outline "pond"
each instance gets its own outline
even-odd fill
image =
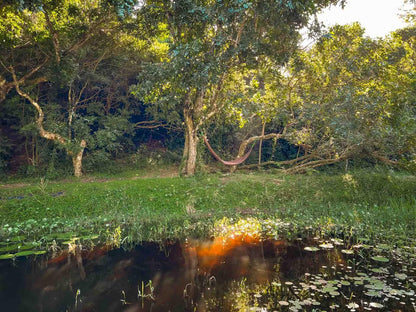
[[[368,246],[363,244],[351,245],[336,239],[300,238],[292,241],[274,240],[260,240],[253,237],[237,237],[219,238],[206,241],[168,241],[163,244],[145,243],[130,250],[116,249],[110,250],[106,247],[85,250],[79,245],[68,252],[63,251],[53,256],[49,254],[27,257],[19,257],[0,261],[0,306],[3,311],[254,311],[416,311],[416,253],[414,247],[393,248],[384,245]]]

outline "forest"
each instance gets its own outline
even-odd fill
[[[324,29],[312,16],[328,5],[342,5],[343,1],[329,0],[289,1],[189,1],[55,0],[4,2],[0,9],[0,116],[0,171],[2,176],[44,176],[51,178],[104,171],[117,171],[124,166],[152,164],[175,164],[184,177],[212,170],[235,170],[239,168],[279,168],[288,173],[304,172],[325,166],[346,166],[350,163],[373,165],[381,163],[405,170],[415,170],[416,149],[416,95],[415,50],[416,28],[414,12],[408,12],[406,18],[408,27],[394,31],[384,38],[373,39],[364,35],[364,29],[357,23]],[[226,160],[237,160],[221,167],[203,142],[208,139],[211,151]],[[301,31],[306,30],[314,42],[303,48]],[[239,163],[251,147],[253,152],[245,163]]]

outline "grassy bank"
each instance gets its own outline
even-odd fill
[[[14,240],[49,242],[55,238],[96,234],[103,238],[132,244],[145,240],[162,240],[168,238],[207,237],[217,221],[225,217],[233,219],[252,217],[259,219],[278,219],[291,224],[290,229],[280,229],[277,222],[271,231],[286,231],[285,235],[295,235],[310,227],[311,234],[350,236],[355,240],[366,239],[408,244],[416,239],[416,176],[390,172],[376,173],[365,171],[357,171],[348,173],[332,174],[315,173],[310,175],[285,176],[271,173],[238,173],[231,175],[213,174],[187,178],[174,177],[160,178],[136,178],[126,174],[126,178],[90,180],[90,182],[69,181],[63,182],[41,181],[17,185],[3,185],[0,189],[0,233],[1,241]]]

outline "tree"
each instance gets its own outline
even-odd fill
[[[128,106],[122,98],[127,95],[128,85],[132,83],[131,78],[137,76],[138,68],[141,58],[137,58],[138,52],[143,52],[143,43],[128,34],[127,24],[135,22],[130,15],[117,16],[117,7],[107,1],[98,0],[83,2],[72,0],[64,0],[54,1],[45,0],[34,2],[32,8],[23,8],[17,5],[7,5],[1,8],[2,20],[0,24],[0,35],[6,45],[0,56],[3,67],[0,96],[4,99],[13,87],[19,95],[33,105],[36,116],[35,121],[41,137],[59,144],[72,158],[75,176],[81,176],[83,155],[88,141],[91,148],[109,146],[108,142],[114,142],[129,128],[125,114],[126,109],[117,110]],[[124,96],[117,89],[117,85],[124,82]],[[125,76],[120,78],[123,71]]]
[[[364,29],[356,23],[351,25],[335,26],[310,50],[300,54],[292,63],[292,75],[297,76],[300,82],[296,90],[303,103],[298,113],[298,130],[292,133],[292,140],[301,144],[309,144],[312,148],[314,157],[321,158],[310,163],[305,163],[303,167],[327,164],[354,157],[371,157],[395,164],[403,151],[413,147],[414,129],[411,121],[415,116],[412,92],[414,81],[414,50],[412,46],[413,38],[406,41],[397,33],[384,39],[374,40],[364,36]]]
[[[144,3],[139,12],[147,28],[152,29],[154,33],[167,47],[167,54],[160,62],[148,65],[145,69],[133,91],[139,98],[152,105],[151,109],[155,116],[162,116],[172,123],[183,124],[185,136],[185,144],[183,154],[183,174],[192,176],[195,171],[197,153],[198,131],[206,125],[212,117],[218,115],[229,102],[224,87],[231,74],[242,67],[257,66],[266,56],[278,65],[284,64],[296,49],[300,36],[298,31],[308,24],[309,17],[327,5],[342,2],[334,0],[280,1],[263,1],[241,0],[194,1],[186,0],[173,1],[165,0],[151,0]]]

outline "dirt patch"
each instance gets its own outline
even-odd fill
[[[168,178],[179,177],[179,169],[175,167],[171,168],[161,168],[153,170],[150,170],[144,174],[139,176],[133,177],[132,180],[148,178]]]
[[[81,178],[81,182],[85,183],[94,182],[106,182],[111,180],[112,179],[104,178],[87,177],[83,178]],[[70,182],[69,180],[68,182]]]
[[[2,184],[0,185],[0,189],[10,189],[24,187],[28,186],[31,184],[23,183],[14,183],[12,184]]]

